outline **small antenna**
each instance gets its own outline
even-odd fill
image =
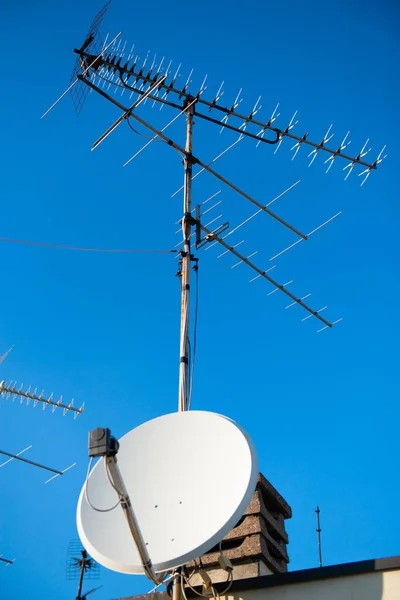
[[[319,563],[319,567],[323,567],[322,560],[322,556],[321,535],[321,530],[322,532],[320,525],[320,510],[318,505],[315,510],[316,514],[317,526],[316,532],[317,530],[318,544]]]
[[[15,561],[15,559],[10,560],[5,558],[4,558],[2,554],[0,554],[0,562],[6,563],[5,564],[5,566],[9,566],[13,564]]]
[[[10,382],[8,385],[4,380],[0,382],[0,396],[6,397],[7,399],[11,397],[14,402],[18,397],[21,403],[26,399],[27,406],[32,400],[34,408],[39,403],[41,403],[44,411],[48,406],[52,406],[52,413],[58,408],[63,409],[63,415],[70,411],[74,412],[74,418],[83,412],[84,404],[79,408],[73,407],[73,399],[68,405],[63,403],[63,398],[61,395],[58,401],[53,401],[53,393],[48,398],[44,398],[44,389],[38,396],[36,388],[32,393],[29,386],[24,392],[22,383],[18,389],[16,386],[16,382]]]
[[[82,595],[82,587],[84,579],[89,580],[99,579],[100,575],[100,569],[99,564],[92,559],[79,541],[75,539],[70,542],[68,550],[68,557],[66,565],[66,579],[71,580],[75,580],[79,579],[77,596],[75,600],[85,600],[85,597],[103,587],[101,586],[94,588]]]
[[[38,403],[42,404],[44,410],[51,404],[53,413],[58,408],[63,408],[63,415],[70,411],[74,412],[74,418],[75,418],[84,411],[84,402],[80,408],[74,408],[72,399],[69,405],[63,403],[63,399],[62,395],[56,403],[53,399],[53,393],[47,399],[43,397],[44,393],[44,389],[38,397],[36,388],[32,393],[30,385],[24,392],[22,383],[18,389],[16,386],[16,382],[10,382],[8,385],[4,380],[0,382],[0,397],[10,398],[11,396],[14,402],[19,397],[21,405],[26,398],[27,406],[33,399],[33,405],[35,408]],[[14,347],[14,345],[0,357],[0,364],[3,362]]]

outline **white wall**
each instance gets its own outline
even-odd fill
[[[223,600],[400,600],[400,570],[384,571],[351,576],[330,578],[324,580],[255,589],[226,596]]]

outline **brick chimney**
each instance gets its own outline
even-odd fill
[[[288,536],[285,530],[285,519],[291,518],[292,512],[290,507],[278,492],[263,475],[259,473],[255,492],[244,514],[237,524],[225,537],[222,543],[222,551],[230,560],[233,566],[233,579],[239,579],[286,572],[289,559],[287,552]],[[215,547],[201,557],[202,564],[214,583],[226,581],[226,572],[221,569],[218,562],[219,548]],[[199,585],[202,581],[196,573],[191,579],[191,585]],[[187,567],[194,566],[191,562]]]

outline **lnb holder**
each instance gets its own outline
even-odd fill
[[[101,457],[115,457],[119,448],[119,442],[112,435],[110,429],[106,428],[97,428],[89,432],[88,441],[88,453],[90,458]]]

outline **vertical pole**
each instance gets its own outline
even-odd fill
[[[322,557],[321,536],[321,530],[322,532],[320,525],[320,511],[319,506],[317,506],[315,512],[316,512],[317,526],[318,543],[319,563],[319,567],[322,567]]]
[[[85,571],[87,554],[86,549],[81,552],[82,559],[81,557],[81,563],[80,568],[81,566],[80,577],[78,587],[78,592],[77,599],[75,600],[81,600],[81,596],[83,580],[84,575]]]
[[[173,589],[172,600],[181,600],[181,584],[182,586],[181,579],[179,569],[178,570],[175,574],[173,580]]]
[[[191,261],[191,247],[190,238],[192,227],[191,205],[192,203],[192,136],[193,126],[194,104],[187,110],[186,121],[186,142],[185,149],[188,154],[184,157],[184,215],[182,221],[183,242],[181,280],[181,315],[180,338],[180,357],[178,411],[184,411],[189,409],[189,381],[190,375],[189,371],[190,367],[189,362],[189,328],[190,306],[190,283]],[[188,98],[187,102],[192,102],[193,98]]]

